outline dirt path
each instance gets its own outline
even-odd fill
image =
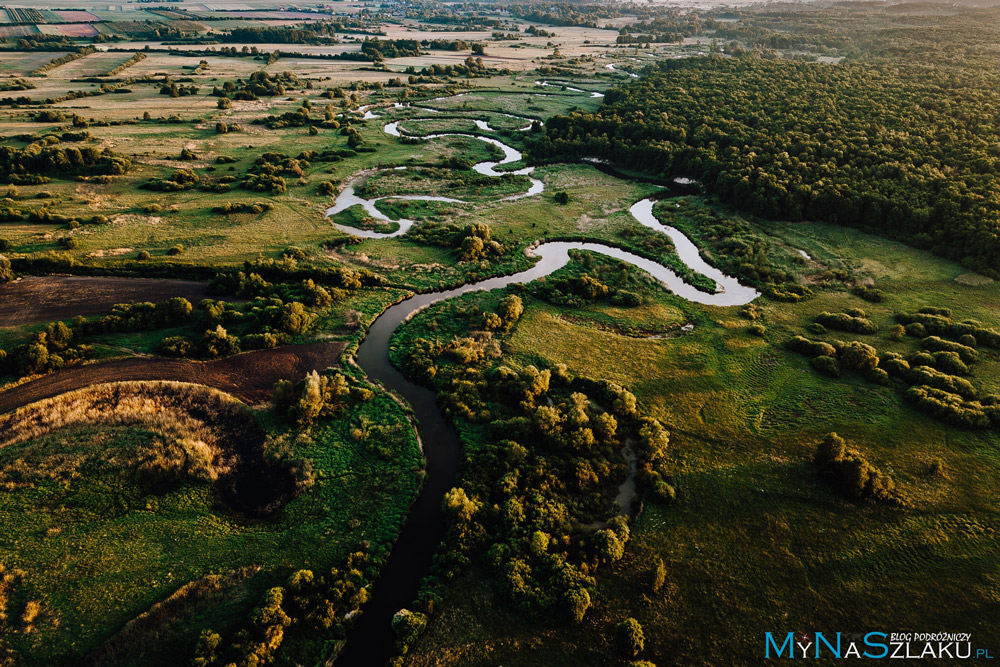
[[[33,402],[99,383],[140,380],[163,380],[199,383],[227,392],[251,405],[270,400],[274,383],[281,379],[297,381],[310,371],[337,365],[345,344],[340,341],[288,346],[270,350],[253,351],[214,361],[195,361],[149,357],[119,359],[68,368],[0,392],[0,415]]]
[[[162,301],[174,297],[184,297],[195,303],[210,296],[207,283],[194,281],[117,277],[46,276],[42,277],[26,277],[11,283],[0,285],[0,328],[72,318],[77,315],[89,316],[103,314],[114,304],[138,301]]]

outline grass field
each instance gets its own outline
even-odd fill
[[[957,317],[973,317],[996,327],[997,283],[975,281],[958,265],[887,240],[827,225],[763,223],[759,227],[777,242],[803,249],[815,259],[799,267],[804,274],[822,267],[842,269],[887,291],[886,302],[873,305],[841,290],[826,291],[798,304],[762,303],[766,336],[752,337],[733,309],[702,309],[667,295],[657,296],[658,310],[563,309],[532,299],[506,346],[505,364],[565,364],[576,374],[615,381],[634,390],[641,404],[671,429],[671,464],[680,497],[674,507],[648,502],[635,522],[626,557],[599,581],[594,616],[577,629],[560,628],[541,633],[496,599],[474,572],[460,579],[445,600],[446,610],[416,648],[412,664],[599,664],[612,658],[606,638],[620,617],[635,616],[646,630],[645,658],[657,664],[753,664],[760,656],[763,633],[778,628],[897,628],[913,631],[936,624],[965,628],[988,643],[995,626],[998,551],[993,537],[1000,465],[997,434],[956,430],[916,411],[892,388],[875,386],[854,375],[834,381],[814,373],[804,358],[781,347],[820,311],[860,307],[882,328],[875,336],[831,332],[827,339],[861,340],[883,351],[911,352],[918,347],[911,338],[896,343],[887,337],[893,313],[931,305],[953,307]],[[893,477],[911,509],[859,505],[839,498],[816,477],[809,463],[817,441],[828,431],[837,431]],[[618,322],[667,321],[663,308],[673,308],[675,322],[691,321],[693,331],[660,339],[636,339],[604,325],[610,313]],[[998,353],[986,350],[971,380],[985,392],[996,391]],[[649,586],[656,557],[665,561],[668,581],[659,593]],[[927,474],[931,460],[945,461],[944,478]]]
[[[996,434],[958,431],[912,409],[892,388],[878,387],[854,376],[832,381],[813,372],[805,359],[781,347],[820,310],[862,306],[886,333],[893,312],[929,305],[954,305],[960,317],[976,317],[996,327],[996,284],[962,285],[962,267],[890,241],[829,226],[768,223],[764,229],[826,263],[872,278],[889,294],[885,304],[871,304],[838,290],[794,305],[764,303],[765,338],[752,337],[732,309],[704,309],[661,294],[655,310],[561,309],[532,299],[505,348],[504,364],[566,364],[574,374],[614,381],[633,389],[644,408],[665,422],[671,431],[671,467],[680,497],[673,507],[648,501],[634,524],[627,554],[599,583],[594,616],[577,629],[563,627],[540,633],[480,583],[486,573],[470,572],[449,589],[441,616],[415,649],[412,665],[596,664],[613,659],[606,638],[620,618],[634,615],[646,630],[645,658],[657,664],[753,664],[759,658],[764,632],[787,628],[898,628],[911,631],[937,624],[964,628],[988,642],[996,615],[997,547],[994,539],[1000,440]],[[828,431],[838,431],[893,477],[912,509],[858,505],[840,498],[816,478],[809,464],[817,440]],[[603,325],[610,314],[616,322],[670,322],[663,309],[672,309],[674,321],[695,324],[690,332],[661,339],[636,339]],[[890,342],[885,332],[864,337],[836,332],[828,338],[860,339],[882,350],[913,351],[914,342]],[[995,391],[997,353],[990,351],[978,364],[973,382]],[[656,557],[666,562],[667,584],[657,593],[649,586]],[[928,475],[928,464],[938,457],[945,462],[946,477]]]
[[[351,410],[335,423],[301,435],[270,421],[276,444],[288,456],[312,461],[315,483],[267,521],[253,520],[220,506],[211,482],[185,478],[166,485],[146,481],[129,467],[143,449],[157,449],[160,436],[136,426],[109,430],[70,430],[0,450],[0,472],[6,485],[0,510],[5,518],[0,534],[7,567],[24,570],[25,594],[44,603],[35,631],[11,638],[12,646],[33,658],[28,664],[49,664],[94,650],[129,620],[186,584],[211,574],[225,575],[243,567],[258,570],[226,592],[225,603],[187,609],[171,630],[132,654],[130,664],[176,664],[187,655],[199,628],[223,629],[239,621],[264,589],[301,567],[327,569],[367,539],[375,545],[390,543],[417,487],[420,452],[398,404],[384,397]],[[349,436],[358,423],[378,422],[393,438],[380,444],[388,459]]]

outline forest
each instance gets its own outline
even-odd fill
[[[695,179],[725,202],[762,217],[794,221],[821,220],[885,234],[952,259],[991,277],[1000,277],[1000,198],[1000,129],[993,120],[1000,107],[1000,96],[987,75],[975,86],[954,86],[923,71],[864,64],[829,65],[752,57],[731,58],[711,57],[664,61],[647,68],[643,77],[607,92],[603,106],[594,114],[578,112],[547,121],[545,136],[534,145],[535,157],[548,160],[599,157],[666,178],[678,176]]]

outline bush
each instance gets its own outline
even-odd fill
[[[210,358],[224,357],[239,353],[240,351],[239,338],[230,335],[220,324],[215,329],[205,331],[200,347],[203,356]]]
[[[975,399],[978,392],[971,383],[963,378],[948,374],[927,366],[919,366],[909,371],[907,379],[911,384],[924,385],[959,395],[967,399]]]
[[[10,260],[4,255],[0,255],[0,284],[11,282],[14,278],[14,273],[12,269]]]
[[[190,356],[194,348],[193,344],[190,340],[183,336],[175,336],[163,339],[158,346],[160,353],[168,356],[179,357],[185,357]]]
[[[978,350],[973,347],[942,339],[937,336],[930,336],[922,339],[922,346],[929,351],[934,352],[944,351],[956,353],[964,364],[973,363],[978,357]]]
[[[871,334],[877,332],[878,327],[865,317],[864,311],[857,310],[853,312],[861,314],[852,315],[851,312],[843,313],[831,313],[826,311],[822,312],[815,316],[814,321],[829,328],[848,332],[864,334]]]
[[[80,244],[78,240],[74,238],[65,236],[59,238],[58,243],[61,248],[65,249],[70,250],[78,248]]]
[[[585,588],[569,589],[564,594],[564,602],[570,622],[574,624],[581,623],[587,611],[591,605],[591,598],[588,592]]]
[[[813,341],[801,336],[795,336],[785,345],[792,351],[808,356],[813,357],[822,356],[835,357],[837,353],[836,348],[831,344],[819,341]]]
[[[877,351],[874,347],[858,341],[851,341],[842,347],[839,351],[839,357],[842,367],[853,370],[863,375],[868,373],[877,367],[879,362]]]
[[[812,359],[810,363],[813,369],[825,376],[836,378],[840,378],[840,366],[838,361],[835,357],[829,356],[817,356]]]
[[[168,249],[166,254],[170,256],[176,256],[181,254],[184,250],[184,246],[180,244],[177,244]]]
[[[870,286],[865,286],[859,285],[852,288],[852,293],[867,301],[874,303],[880,303],[884,301],[885,297],[884,291]]]
[[[909,357],[908,362],[911,367],[922,366],[929,366],[933,367],[935,364],[935,358],[930,354],[926,352],[918,352],[913,354]]]
[[[805,329],[808,332],[815,335],[825,335],[828,331],[826,327],[821,324],[817,322],[813,322],[806,326]]]
[[[976,429],[989,427],[992,423],[996,424],[1000,419],[995,406],[984,407],[982,403],[967,401],[957,394],[928,386],[916,385],[909,388],[905,394],[905,398],[923,412],[952,425],[964,428],[972,428]]]
[[[835,433],[830,432],[818,445],[814,457],[814,463],[821,475],[831,480],[840,491],[849,497],[855,499],[865,498],[883,501],[897,502],[899,499],[895,492],[893,480],[873,466],[856,450],[848,447],[845,441]]]
[[[425,630],[427,623],[427,618],[424,614],[405,609],[401,609],[393,615],[391,626],[397,638],[397,647],[399,652],[405,654],[410,646],[420,635]]]
[[[900,355],[888,355],[884,358],[880,360],[880,368],[884,369],[890,376],[901,378],[907,377],[911,369],[910,364],[899,356]]]
[[[968,375],[970,371],[968,367],[962,360],[958,352],[948,351],[933,352],[934,366],[939,370],[952,375]]]
[[[626,658],[633,658],[638,656],[644,649],[644,633],[641,625],[635,618],[628,618],[616,625],[614,633],[615,652],[621,657]]]

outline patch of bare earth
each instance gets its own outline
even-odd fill
[[[0,392],[0,414],[7,412],[37,401],[98,384],[127,381],[151,381],[155,380],[197,383],[226,392],[249,404],[259,404],[269,400],[275,383],[282,379],[297,381],[313,370],[322,371],[337,364],[346,344],[342,342],[325,342],[305,345],[287,346],[270,350],[259,350],[211,361],[198,361],[152,357],[133,357],[111,360],[67,368],[13,387]]]

